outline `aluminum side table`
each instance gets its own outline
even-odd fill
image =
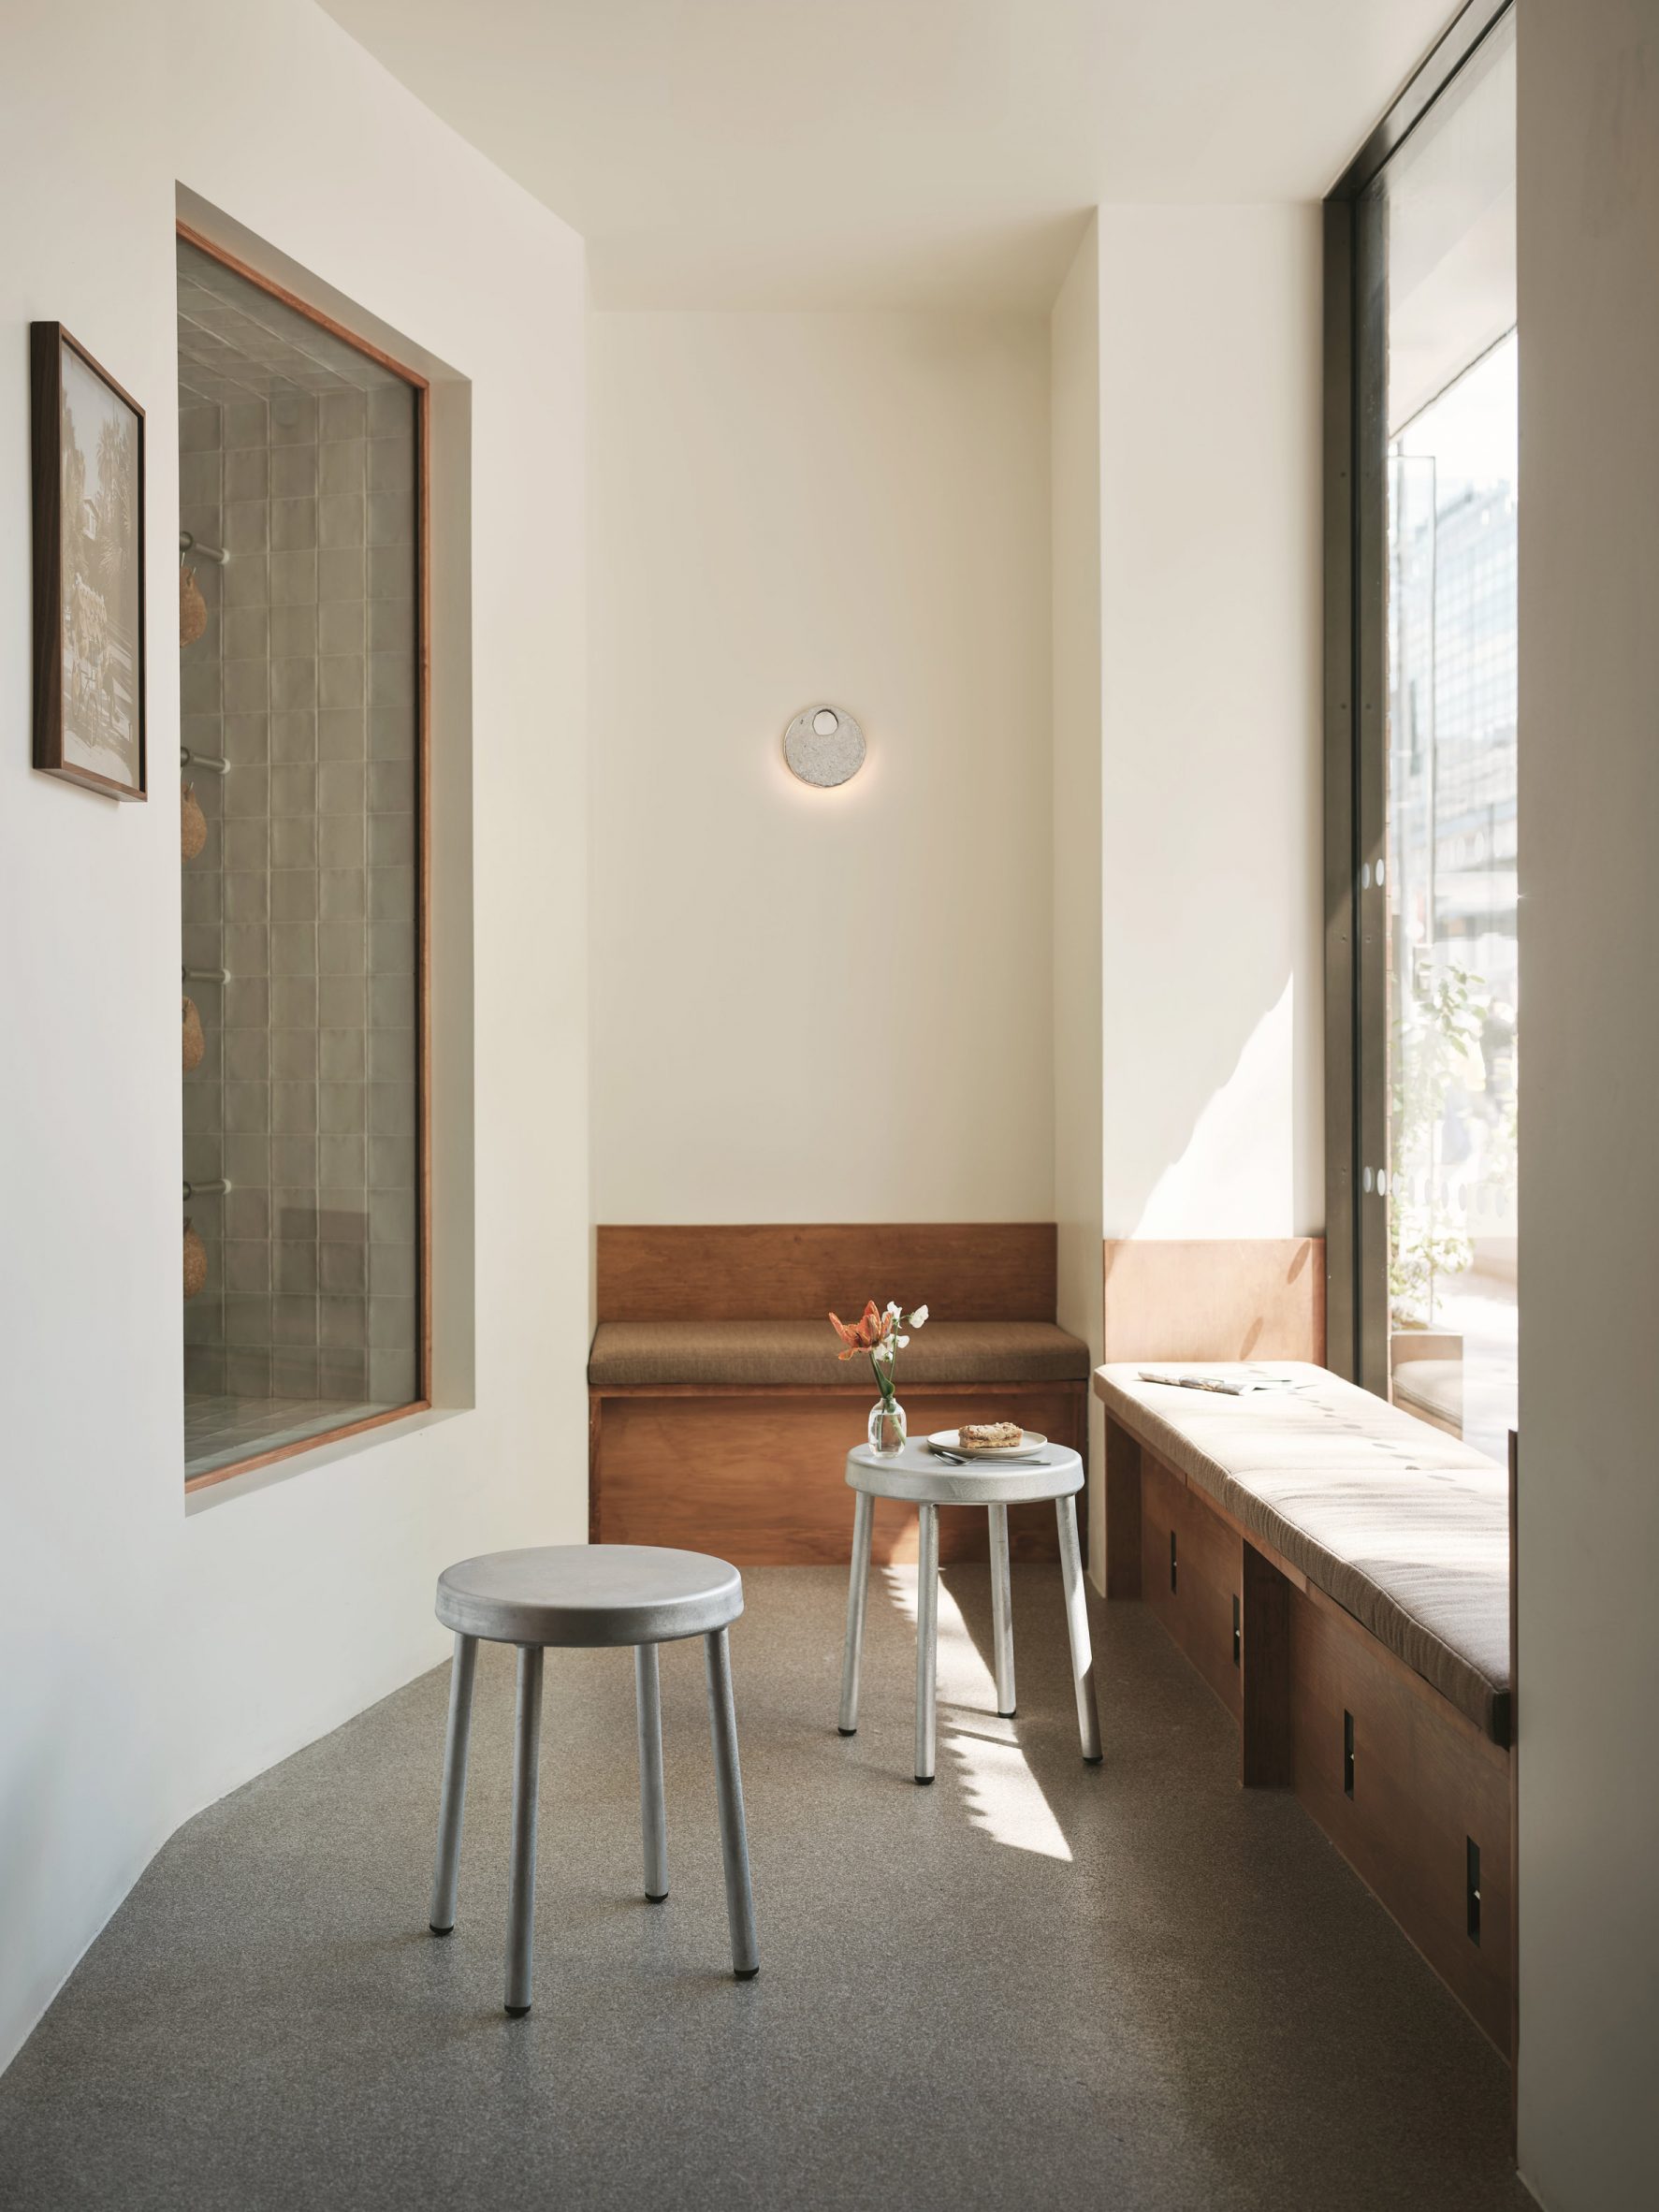
[[[914,1777],[920,1784],[934,1781],[936,1761],[939,1509],[962,1506],[985,1509],[989,1517],[997,1703],[999,1715],[1012,1716],[1016,1705],[1007,1507],[1011,1504],[1052,1499],[1055,1503],[1062,1574],[1083,1758],[1099,1764],[1102,1754],[1075,1503],[1085,1476],[1079,1454],[1050,1443],[1036,1460],[950,1462],[935,1454],[925,1443],[911,1441],[898,1454],[880,1456],[866,1444],[849,1452],[846,1478],[856,1498],[839,1721],[840,1734],[855,1734],[875,1498],[883,1497],[917,1505],[919,1524],[917,1690]]]

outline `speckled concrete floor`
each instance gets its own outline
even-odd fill
[[[733,1643],[764,1967],[755,1983],[730,1974],[699,1647],[664,1651],[672,1898],[655,1908],[641,1899],[630,1661],[625,1653],[550,1655],[546,1677],[535,2012],[515,2024],[501,2013],[512,1697],[512,1654],[487,1648],[481,1664],[458,1931],[440,1943],[424,1927],[448,1670],[427,1676],[189,1823],[161,1853],[0,2085],[0,2200],[11,2212],[293,2207],[876,2207],[1084,2206],[1485,2212],[1531,2205],[1507,2164],[1507,2077],[1494,2053],[1291,1799],[1239,1791],[1231,1724],[1139,1607],[1097,1608],[1108,1763],[1079,1760],[1055,1568],[1015,1568],[1020,1717],[994,1715],[986,1570],[950,1570],[941,1608],[939,1781],[926,1791],[910,1781],[913,1573],[880,1573],[872,1591],[860,1734],[835,1731],[844,1578],[837,1569],[755,1570]]]

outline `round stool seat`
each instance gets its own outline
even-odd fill
[[[1039,1459],[1025,1461],[980,1459],[960,1464],[939,1458],[923,1441],[909,1441],[897,1454],[879,1455],[867,1445],[856,1447],[848,1455],[846,1481],[857,1492],[918,1504],[984,1506],[1056,1499],[1079,1492],[1085,1475],[1079,1453],[1066,1447],[1048,1444]]]
[[[517,1644],[575,1648],[638,1646],[709,1634],[728,1625],[743,1612],[742,1579],[735,1566],[716,1558],[682,1550],[631,1546],[569,1545],[507,1550],[475,1557],[449,1566],[439,1578],[435,1612],[444,1624],[464,1636]]]

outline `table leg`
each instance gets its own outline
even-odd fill
[[[918,1783],[931,1783],[935,1778],[937,1710],[937,1635],[939,1587],[939,1507],[924,1502],[918,1508],[919,1529],[917,1605],[917,1702],[915,1730],[915,1778]]]
[[[636,1697],[645,1893],[649,1901],[663,1901],[668,1892],[665,1797],[663,1778],[658,1647],[654,1643],[635,1646]]]
[[[1103,1756],[1097,1705],[1094,1666],[1074,1499],[1069,1494],[1055,1501],[1068,1623],[1083,1756],[1086,1763],[1099,1763]]]
[[[705,1636],[706,1658],[730,1938],[735,1979],[751,1979],[758,1973],[759,1966],[727,1630],[723,1628]]]
[[[838,1731],[845,1737],[856,1733],[860,1678],[873,1524],[873,1498],[868,1492],[856,1492],[855,1517],[846,1627]]]
[[[446,1935],[454,1929],[470,1739],[470,1726],[477,1648],[477,1638],[458,1632],[452,1667],[436,1860],[429,1922],[434,1935]]]
[[[989,1521],[997,1708],[1000,1717],[1014,1717],[1016,1705],[1008,1519],[1006,1504],[993,1504],[987,1509]]]
[[[517,1695],[513,1780],[512,1834],[506,1982],[504,2008],[511,2016],[521,2016],[531,2010],[540,1727],[544,1652],[540,1646],[519,1646],[517,1657]]]

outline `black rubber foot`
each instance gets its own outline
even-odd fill
[[[1093,1766],[1103,1764],[1104,1754],[1092,1757],[1084,1757],[1084,1763]]]
[[[529,2005],[521,2006],[503,2005],[503,2010],[509,2017],[517,2018],[526,2017],[531,2009]]]
[[[837,1726],[837,1733],[843,1737],[851,1738],[856,1734],[856,1729]]]
[[[453,1932],[453,1924],[448,1927],[441,1927],[436,1924],[429,1924],[429,1932],[435,1937],[446,1937]]]
[[[747,1970],[734,1970],[734,1978],[742,1981],[750,1981],[756,1978],[760,1970],[757,1966]]]
[[[668,1893],[645,1893],[647,1901],[657,1903],[666,1900]]]
[[[920,1786],[930,1786],[936,1778],[930,1775],[926,1776],[918,1775],[914,1778],[916,1783]]]

